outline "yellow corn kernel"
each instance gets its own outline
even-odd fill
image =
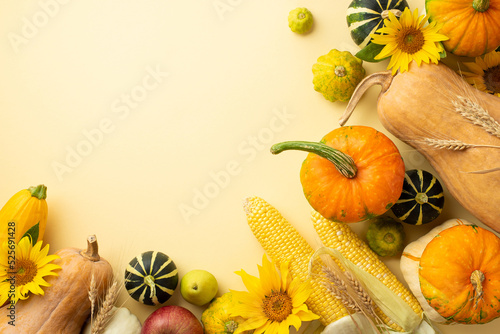
[[[364,241],[360,239],[357,235],[346,223],[335,222],[325,218],[317,212],[313,210],[311,216],[314,227],[323,245],[330,248],[338,250],[347,259],[357,266],[380,280],[386,286],[397,295],[401,297],[419,316],[422,316],[422,309],[418,301],[414,296],[397,278],[389,269],[369,247]],[[402,329],[390,320],[386,315],[381,312],[379,308],[376,308],[377,313],[382,320],[388,325],[394,329],[401,331]]]
[[[271,205],[259,197],[250,197],[245,200],[244,205],[244,209],[247,217],[248,225],[268,256],[278,265],[282,262],[289,262],[289,269],[292,279],[296,277],[302,281],[310,281],[313,291],[306,303],[309,309],[320,317],[320,321],[325,326],[349,314],[349,313],[342,303],[330,293],[315,273],[320,273],[321,265],[317,260],[312,269],[312,275],[309,275],[308,266],[310,260],[315,251],[312,248],[307,242],[289,222]]]

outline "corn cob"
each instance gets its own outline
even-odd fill
[[[324,246],[338,250],[347,259],[357,266],[380,280],[386,286],[397,295],[401,297],[413,310],[417,314],[421,317],[423,312],[418,300],[413,295],[397,278],[369,247],[363,240],[359,239],[357,235],[347,224],[332,221],[325,218],[317,212],[313,210],[311,216],[314,227],[321,241]],[[382,321],[393,329],[399,331],[403,330],[389,318],[376,306],[375,311]]]
[[[306,303],[309,309],[319,316],[319,320],[325,326],[345,316],[349,315],[349,313],[340,300],[333,296],[321,282],[319,276],[313,274],[321,271],[321,264],[316,261],[317,264],[312,268],[313,275],[309,275],[308,266],[310,260],[315,251],[312,248],[307,242],[289,222],[271,205],[259,197],[250,197],[245,200],[244,204],[244,208],[249,226],[255,236],[262,246],[269,257],[278,265],[282,262],[289,262],[289,268],[290,274],[293,278],[297,277],[300,281],[309,281],[313,289],[313,291]]]

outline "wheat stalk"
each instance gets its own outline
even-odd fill
[[[500,124],[489,114],[487,110],[482,107],[478,104],[467,98],[462,96],[457,96],[458,100],[453,100],[452,102],[455,108],[455,111],[468,120],[472,122],[472,123],[481,127],[487,132],[495,136],[500,138]]]
[[[379,334],[384,327],[381,328],[376,326],[372,319],[375,319],[377,324],[382,325],[383,321],[376,314],[374,305],[371,298],[357,279],[348,271],[341,272],[340,269],[336,270],[332,268],[332,266],[325,265],[322,269],[324,275],[324,279],[323,283],[330,292],[343,303],[346,307],[351,309],[356,312],[364,314],[369,321],[373,329]]]
[[[425,138],[421,139],[412,141],[422,144],[430,146],[437,149],[444,149],[457,151],[461,151],[470,148],[477,148],[481,147],[494,148],[500,148],[500,146],[494,145],[478,144],[474,144],[466,143],[462,141],[453,139],[446,140],[446,139]]]
[[[106,293],[105,297],[95,317],[95,321],[91,325],[91,334],[98,334],[102,332],[113,315],[114,311],[113,312],[113,307],[115,304],[118,297],[119,287],[118,282],[115,280]]]
[[[375,312],[374,305],[372,299],[364,289],[360,283],[350,272],[346,271],[344,273],[348,280],[350,285],[357,295],[359,299],[364,306],[365,310],[371,315],[376,318],[377,316]]]
[[[93,320],[93,318],[94,312],[98,294],[98,291],[95,278],[94,273],[92,273],[90,285],[88,294],[91,305],[91,324]]]
[[[327,280],[323,282],[328,291],[329,291],[347,307],[357,312],[362,312],[361,307],[357,305],[357,304],[353,297],[349,294],[346,283],[334,272],[330,269],[325,266],[322,270]]]

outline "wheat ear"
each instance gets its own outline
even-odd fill
[[[113,307],[115,304],[118,297],[119,287],[118,282],[115,280],[106,293],[105,297],[95,317],[95,321],[91,325],[91,334],[98,334],[102,333],[106,326],[109,321],[113,315],[114,311],[113,312]]]
[[[463,142],[459,140],[450,139],[450,140],[443,139],[427,138],[422,138],[422,139],[412,141],[414,142],[430,146],[437,149],[444,149],[457,151],[461,151],[470,148],[477,148],[481,147],[486,148],[500,148],[500,146],[496,145],[476,144],[472,144]]]
[[[92,323],[95,310],[96,300],[97,302],[98,291],[94,274],[92,273],[90,285],[88,294],[91,305],[91,323]]]
[[[461,96],[457,96],[458,100],[453,100],[452,102],[455,108],[455,111],[468,120],[472,122],[472,123],[481,127],[487,132],[495,136],[500,138],[500,124],[488,113],[489,112],[477,103],[465,97]]]
[[[371,298],[366,292],[358,280],[348,271],[344,271],[329,257],[321,256],[324,264],[322,271],[324,275],[324,279],[323,283],[330,292],[339,299],[340,299],[345,306],[357,312],[364,314],[369,321],[373,329],[379,334],[383,328],[376,326],[372,319],[374,319],[379,325],[383,324],[382,320],[376,315],[375,308]]]

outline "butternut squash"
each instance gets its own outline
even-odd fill
[[[409,71],[392,76],[389,72],[375,73],[365,78],[357,87],[339,122],[341,126],[346,123],[364,92],[370,87],[377,84],[382,87],[377,103],[378,116],[383,126],[392,134],[421,153],[429,162],[436,171],[451,194],[461,205],[483,223],[500,233],[500,211],[497,206],[500,184],[500,98],[480,91],[469,85],[451,69],[444,64],[427,64],[423,63],[419,66],[414,62],[409,66]]]
[[[44,289],[45,295],[31,295],[28,299],[19,301],[15,306],[15,310],[9,310],[6,305],[0,309],[0,333],[4,334],[17,333],[26,333],[49,334],[59,333],[78,334],[90,314],[91,306],[88,295],[92,274],[97,283],[98,299],[103,297],[113,277],[113,271],[111,265],[104,259],[99,256],[96,236],[89,236],[87,240],[88,246],[86,250],[71,248],[62,249],[54,253],[61,257],[52,263],[62,266],[57,276],[50,276],[45,280],[51,285]]]

